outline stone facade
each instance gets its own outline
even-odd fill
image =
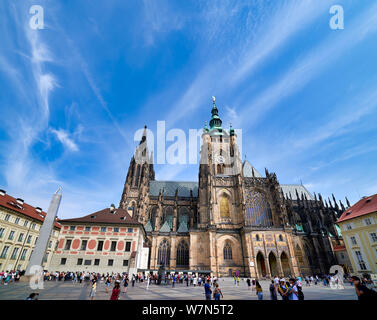
[[[26,270],[31,254],[34,249],[46,213],[41,208],[32,206],[26,203],[21,199],[12,197],[3,190],[0,190],[0,271],[13,270]],[[56,222],[52,231],[43,263],[43,268],[48,269],[49,267],[53,251],[57,245],[60,228],[60,224]]]
[[[233,129],[224,130],[214,100],[210,126],[203,129],[198,182],[156,181],[154,177],[153,157],[148,151],[145,131],[129,167],[119,207],[125,209],[137,220],[144,225],[148,235],[150,249],[149,270],[156,270],[163,264],[167,270],[207,273],[225,276],[237,273],[258,278],[277,275],[321,274],[329,272],[329,267],[337,262],[330,243],[331,238],[340,239],[333,225],[342,210],[334,199],[334,206],[323,201],[322,197],[313,196],[301,185],[280,185],[275,173],[270,173],[266,168],[264,177],[246,160],[242,163],[238,148],[236,135]]]

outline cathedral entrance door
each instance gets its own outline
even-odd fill
[[[290,265],[289,264],[288,257],[284,251],[281,255],[281,262],[284,275],[284,277],[289,277],[287,276],[291,275]]]
[[[266,271],[265,260],[263,254],[260,252],[258,252],[256,260],[257,260],[258,275],[259,277],[263,277],[266,276],[267,272]]]
[[[270,252],[268,260],[269,260],[269,263],[271,272],[271,276],[274,277],[277,275],[278,275],[278,270],[276,257],[274,253],[272,252]]]
[[[231,277],[232,277],[232,269],[229,269],[228,272],[228,276]]]

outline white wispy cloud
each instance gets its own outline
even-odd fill
[[[69,133],[62,129],[57,129],[59,130],[53,129],[51,129],[51,132],[56,135],[57,139],[69,150],[74,152],[79,150],[78,146],[70,136]]]

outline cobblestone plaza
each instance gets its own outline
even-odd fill
[[[70,281],[49,281],[44,283],[44,289],[40,290],[32,290],[27,282],[21,282],[4,286],[0,286],[0,300],[25,300],[28,295],[32,292],[39,292],[39,300],[89,300],[90,286],[84,283],[81,284]],[[170,285],[163,285],[159,286],[152,284],[147,291],[146,283],[135,283],[135,287],[129,286],[127,293],[123,293],[123,285],[120,300],[203,300],[205,299],[203,286],[199,287],[189,286],[188,288],[185,283],[176,285],[173,289]],[[319,285],[303,286],[303,291],[305,295],[305,300],[357,300],[354,287],[347,284],[344,289],[333,289]],[[249,290],[246,284],[246,281],[241,279],[239,286],[235,286],[232,279],[228,278],[218,280],[224,296],[224,300],[258,300],[255,291]],[[104,283],[100,282],[97,287],[95,300],[109,300],[111,294],[112,286],[107,294]],[[260,281],[263,289],[264,300],[269,300],[269,281]]]

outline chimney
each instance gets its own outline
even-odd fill
[[[16,199],[18,204],[23,205],[24,204],[24,200],[20,198],[18,198]]]
[[[42,208],[38,207],[35,208],[38,213],[41,213],[42,212]]]
[[[6,192],[5,190],[0,189],[0,194],[1,196],[5,196]]]

